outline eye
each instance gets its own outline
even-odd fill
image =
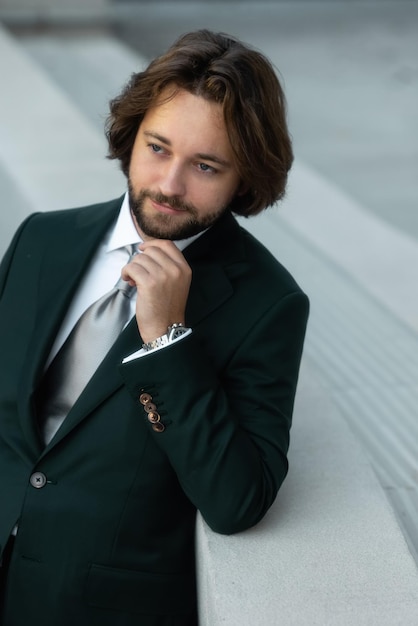
[[[205,173],[216,173],[217,170],[213,167],[205,163],[198,163],[198,166],[199,170]]]
[[[163,151],[162,147],[157,144],[153,143],[151,143],[147,145],[151,150],[153,152],[157,154],[162,153]]]

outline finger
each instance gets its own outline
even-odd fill
[[[122,268],[121,275],[124,280],[134,280],[136,284],[146,280],[148,276],[157,274],[162,269],[161,266],[152,256],[142,254],[138,255]]]
[[[179,280],[184,281],[188,281],[191,274],[191,269],[185,261],[183,263],[173,259],[165,254],[165,252],[157,248],[152,249],[148,248],[148,254],[144,253],[138,255],[128,264],[122,269],[122,277],[126,280],[133,280],[137,287],[162,285],[171,283],[176,284]]]
[[[155,272],[160,269],[170,275],[173,279],[180,278],[180,275],[191,276],[191,269],[189,265],[181,252],[174,246],[174,250],[170,247],[164,247],[148,245],[147,248],[134,258],[131,262],[140,264],[143,262],[145,267],[149,268],[152,272],[152,265],[145,265],[147,260],[150,259],[155,262]]]
[[[145,242],[139,245],[140,252],[147,254],[158,254],[157,250],[171,259],[175,262],[182,264],[186,262],[183,254],[172,241],[168,240],[154,239]]]

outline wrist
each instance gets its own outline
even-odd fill
[[[186,327],[183,323],[174,323],[168,327],[166,333],[159,336],[148,342],[144,342],[142,346],[145,351],[150,351],[168,345],[189,331],[190,329]]]

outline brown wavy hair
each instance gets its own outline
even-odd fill
[[[283,197],[293,157],[292,147],[286,121],[286,103],[284,93],[271,63],[264,55],[227,35],[206,30],[199,30],[182,36],[163,54],[152,61],[145,71],[134,74],[120,95],[110,102],[110,114],[106,123],[106,134],[109,144],[108,158],[120,160],[122,170],[127,177],[133,145],[138,129],[147,110],[154,105],[160,93],[170,84],[222,105],[227,130],[235,161],[235,166],[247,190],[245,194],[235,198],[230,207],[233,212],[247,217],[258,213]]]

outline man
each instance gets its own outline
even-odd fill
[[[107,129],[111,158],[118,158],[129,181],[127,196],[91,207],[31,215],[19,229],[2,263],[0,277],[0,471],[0,543],[3,549],[3,626],[26,626],[31,623],[46,626],[189,626],[197,624],[193,543],[196,508],[214,531],[227,534],[242,531],[257,523],[270,507],[286,474],[289,431],[309,301],[286,270],[247,232],[239,227],[232,213],[250,217],[282,197],[293,155],[286,125],[284,94],[270,64],[261,54],[228,37],[203,30],[183,36],[144,72],[134,75],[122,94],[112,102]],[[116,335],[102,347],[118,297],[125,307],[125,319]],[[137,255],[125,251],[133,244]]]

